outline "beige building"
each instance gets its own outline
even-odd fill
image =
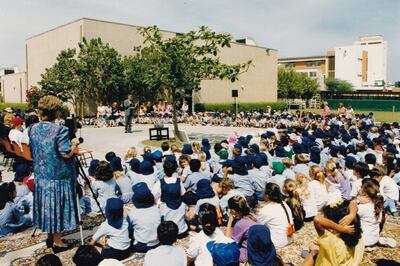
[[[294,68],[296,72],[303,73],[310,77],[314,78],[318,80],[320,86],[320,90],[325,90],[324,82],[325,78],[335,78],[335,51],[329,51],[326,55],[318,56],[296,57],[286,58],[282,58],[278,59],[278,67],[290,67]]]
[[[78,48],[78,44],[84,37],[88,40],[95,38],[101,38],[103,42],[108,43],[123,56],[133,54],[133,47],[142,44],[143,38],[137,31],[140,26],[83,18],[34,36],[26,40],[26,57],[27,87],[36,86],[41,78],[41,74],[55,63],[58,53],[62,50],[68,48]],[[245,62],[249,60],[253,61],[252,65],[248,71],[240,76],[238,81],[234,83],[216,80],[202,82],[200,91],[196,98],[198,102],[206,103],[233,102],[231,95],[231,89],[239,89],[238,102],[271,102],[277,100],[277,50],[235,42],[233,42],[230,49],[221,49],[221,58],[222,62],[231,64]],[[176,32],[162,31],[166,38],[175,36]]]
[[[0,87],[1,101],[5,102],[14,103],[26,103],[26,72],[20,72],[18,73],[12,73],[0,76]]]

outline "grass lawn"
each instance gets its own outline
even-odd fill
[[[365,113],[363,114],[368,114],[369,112],[373,112],[377,122],[400,122],[400,112],[396,112],[376,111],[359,111],[355,110],[356,113],[360,114]],[[306,109],[304,110],[316,113],[321,113],[322,109]]]
[[[142,144],[148,146],[155,147],[159,148],[164,141],[165,143],[165,141],[169,143],[169,145],[175,144],[179,147],[177,148],[182,148],[182,147],[184,143],[183,143],[179,141],[175,140],[175,138],[171,138],[170,140],[159,140],[161,141],[155,140],[144,140],[143,139]]]

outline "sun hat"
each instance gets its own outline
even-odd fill
[[[140,164],[139,169],[141,174],[145,175],[149,175],[154,173],[153,162],[148,160],[143,160]]]
[[[226,149],[222,149],[218,152],[218,156],[222,159],[226,159],[224,160],[228,159],[229,154],[227,150]]]
[[[139,182],[132,187],[133,192],[132,201],[133,205],[137,208],[148,208],[154,205],[154,197],[150,190],[149,189],[146,183],[142,182]]]
[[[254,225],[249,228],[247,246],[248,260],[251,265],[256,266],[272,265],[276,260],[276,250],[271,238],[271,233],[267,226],[263,225]]]
[[[124,218],[123,213],[123,206],[124,204],[122,200],[118,198],[109,198],[106,203],[105,214],[107,219],[107,223],[111,226],[117,229],[121,228],[123,221]]]
[[[198,199],[210,198],[215,197],[215,193],[212,188],[211,186],[211,182],[207,179],[203,178],[204,179],[199,180],[197,184],[196,195],[200,198]]]
[[[12,119],[12,124],[15,126],[19,126],[23,124],[24,124],[24,120],[23,119],[19,117],[16,117]]]
[[[272,165],[273,169],[276,174],[282,174],[285,168],[283,163],[282,162],[278,162],[276,161],[272,163]]]
[[[140,161],[138,159],[134,158],[130,160],[129,163],[130,166],[132,171],[137,172],[135,173],[140,173]]]
[[[111,159],[110,163],[113,169],[113,171],[123,171],[121,160],[121,158],[117,156],[116,156]]]
[[[191,145],[189,144],[184,144],[182,150],[182,154],[191,155],[193,154],[193,150]]]
[[[21,163],[16,166],[15,176],[14,181],[21,182],[23,182],[23,179],[30,174],[30,169],[29,165],[25,163]]]
[[[88,170],[89,177],[90,176],[95,176],[95,171],[97,167],[98,166],[100,161],[96,159],[93,159],[90,163]]]

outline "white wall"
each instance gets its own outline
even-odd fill
[[[335,47],[335,78],[347,81],[353,84],[354,89],[362,89],[362,46],[357,46],[350,46]]]
[[[25,103],[26,101],[26,72],[22,72],[18,73],[5,75],[0,77],[1,90],[1,94],[4,102],[11,103]]]

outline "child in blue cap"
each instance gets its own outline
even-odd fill
[[[185,193],[185,189],[184,186],[176,174],[177,169],[177,165],[176,160],[172,157],[167,157],[164,162],[163,165],[165,176],[153,186],[152,192],[155,198],[156,202],[160,199],[160,212],[162,220],[167,221],[173,221],[177,225],[179,230],[178,234],[178,238],[183,238],[187,236],[188,227],[185,219],[188,208],[186,204],[182,202],[182,197]]]
[[[130,223],[130,230],[133,231],[134,244],[133,248],[135,252],[145,253],[149,250],[157,247],[159,243],[157,237],[157,228],[161,221],[161,217],[160,212],[158,208],[155,204],[154,197],[146,183],[142,182],[136,184],[132,187],[133,193],[132,201],[134,206],[129,212],[128,216]]]
[[[97,231],[93,236],[92,240],[90,244],[102,247],[101,254],[103,258],[110,258],[112,259],[123,260],[130,256],[131,248],[131,240],[129,237],[129,226],[127,218],[123,215],[123,201],[118,198],[111,198],[107,200],[105,209],[106,221],[101,224]],[[107,244],[102,246],[99,242],[102,237],[107,237]]]

